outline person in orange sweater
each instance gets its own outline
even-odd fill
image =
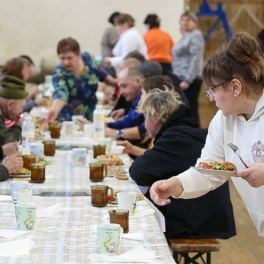
[[[171,72],[171,68],[172,56],[171,50],[174,45],[174,42],[169,34],[161,30],[160,29],[160,20],[156,14],[149,14],[144,21],[145,26],[146,24],[147,30],[148,31],[143,37],[145,42],[148,50],[148,56],[149,60],[153,60],[159,62],[161,65],[163,69],[163,73],[166,74],[170,72]]]

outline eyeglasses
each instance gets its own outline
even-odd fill
[[[211,100],[213,100],[213,92],[212,91],[218,87],[223,85],[229,81],[225,81],[225,82],[219,84],[211,88],[210,88],[204,92],[207,97]]]

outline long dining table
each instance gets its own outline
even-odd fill
[[[97,183],[89,181],[89,163],[94,161],[89,154],[85,167],[75,167],[71,161],[71,150],[56,150],[55,157],[47,157],[51,161],[46,167],[46,179],[44,183],[40,184],[33,184],[33,199],[37,207],[37,216],[34,230],[28,232],[12,239],[11,240],[2,236],[2,230],[17,230],[13,204],[10,197],[10,183],[12,179],[0,183],[0,243],[11,243],[17,241],[31,246],[29,253],[24,255],[5,255],[0,246],[0,263],[95,263],[91,258],[92,254],[99,253],[99,249],[97,245],[96,226],[101,223],[109,223],[108,212],[110,209],[119,208],[112,205],[101,208],[91,206],[90,186],[95,185],[107,185],[111,187],[116,191],[133,191],[141,194],[140,189],[132,179],[126,180],[118,180],[112,177],[108,177],[104,178],[103,182]],[[155,258],[147,263],[175,263],[170,252],[167,242],[163,233],[165,230],[165,220],[163,216],[151,202],[145,198],[143,202],[138,202],[135,215],[129,221],[129,233],[139,233],[141,237],[140,241],[122,237],[117,254],[121,254],[139,246],[150,252],[155,252]],[[39,217],[38,210],[46,209],[49,210],[56,208],[55,213],[49,216]],[[131,161],[128,155],[124,154],[120,156],[128,172]],[[130,262],[133,263],[133,257]]]

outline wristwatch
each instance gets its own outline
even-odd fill
[[[118,130],[116,131],[118,138],[122,138],[124,133],[123,130]]]

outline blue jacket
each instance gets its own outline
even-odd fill
[[[119,121],[108,123],[108,127],[116,129],[122,129],[129,128],[142,125],[143,122],[144,124],[144,115],[137,112],[137,108],[139,101],[141,97],[141,92],[138,97],[133,103],[128,113],[124,118],[124,119]]]

